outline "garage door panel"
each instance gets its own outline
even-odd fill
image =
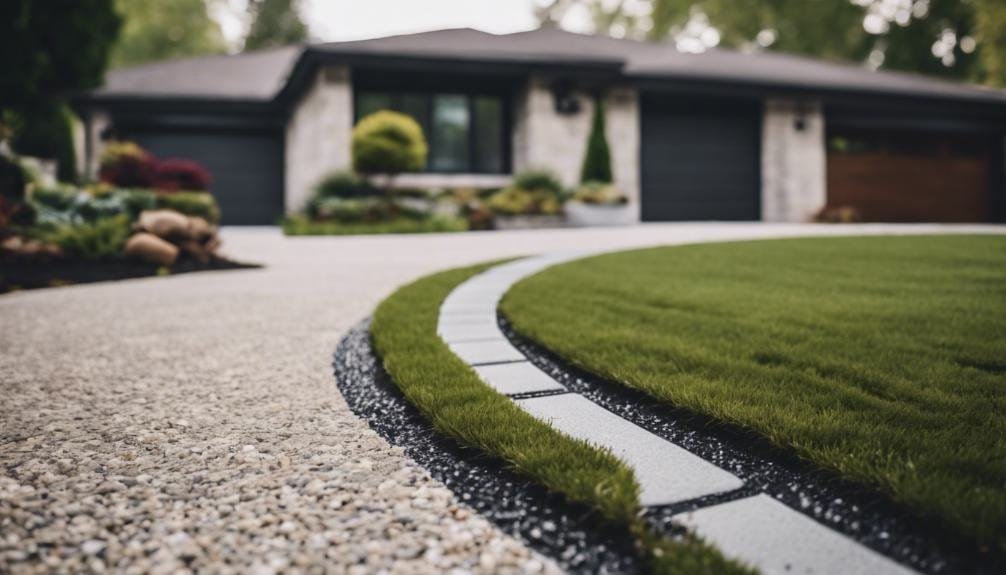
[[[907,222],[984,222],[990,220],[992,214],[991,181],[992,146],[989,140],[981,136],[960,134],[887,132],[879,130],[843,129],[838,125],[829,134],[829,147],[827,164],[828,206],[855,208],[865,221]],[[913,146],[903,145],[908,140]]]
[[[642,216],[645,221],[680,220],[754,220],[760,218],[760,107],[749,102],[733,101],[695,101],[644,94],[642,112]]]
[[[213,178],[211,190],[220,205],[224,225],[274,225],[283,212],[283,144],[279,133],[164,131],[145,129],[126,130],[128,136],[160,158],[174,157],[191,159],[201,163],[209,170]]]

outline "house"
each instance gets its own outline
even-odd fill
[[[132,138],[160,156],[185,156],[201,161],[212,171],[226,224],[268,224],[303,206],[313,185],[328,172],[350,167],[350,136],[355,120],[377,109],[392,108],[412,114],[424,128],[431,148],[425,172],[400,176],[398,185],[438,187],[499,187],[516,171],[530,167],[549,167],[569,186],[577,182],[596,98],[603,98],[616,185],[632,199],[641,221],[692,220],[807,221],[824,206],[855,206],[868,221],[1002,222],[1004,215],[1003,148],[1006,125],[1006,92],[782,54],[713,50],[700,54],[682,54],[669,45],[576,34],[550,28],[499,36],[470,29],[450,29],[367,40],[289,47],[253,53],[176,60],[109,72],[105,87],[81,97],[74,103],[86,121],[85,149],[90,169],[94,171],[104,137]]]

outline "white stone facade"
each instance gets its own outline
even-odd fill
[[[593,98],[585,92],[573,92],[572,96],[579,100],[580,110],[574,114],[561,114],[556,111],[553,93],[546,79],[534,76],[516,98],[514,109],[513,144],[513,168],[515,172],[530,168],[545,168],[555,172],[564,185],[572,187],[578,183],[591,126],[594,104]],[[640,126],[638,94],[633,88],[615,87],[605,93],[606,133],[611,154],[613,176],[617,187],[637,206],[639,196]]]
[[[808,222],[825,205],[827,200],[826,175],[825,120],[819,104],[784,100],[770,100],[765,103],[762,137],[762,220],[770,222]]]
[[[309,197],[312,189],[324,176],[333,171],[349,169],[351,165],[350,144],[353,121],[353,94],[350,71],[345,67],[332,66],[320,69],[313,81],[292,113],[286,129],[285,156],[285,211],[290,212],[301,211]]]

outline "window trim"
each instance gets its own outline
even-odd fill
[[[354,86],[352,119],[354,128],[360,117],[360,96],[365,93],[384,93],[391,96],[393,104],[395,99],[407,94],[415,94],[424,96],[426,100],[426,114],[432,124],[433,119],[435,96],[440,95],[457,95],[465,98],[469,119],[468,142],[468,169],[453,170],[447,169],[432,169],[427,160],[427,168],[421,171],[406,173],[413,174],[466,174],[489,175],[510,175],[512,171],[512,142],[511,95],[505,91],[457,89],[434,90],[421,87],[412,88],[362,87]],[[479,129],[476,127],[475,102],[476,97],[493,97],[499,99],[501,108],[501,128],[500,132],[501,169],[497,171],[479,170],[476,150]],[[433,150],[435,129],[430,125],[428,132],[424,129],[424,135],[430,150]]]

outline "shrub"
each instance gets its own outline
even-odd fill
[[[76,162],[73,139],[73,114],[67,106],[61,104],[55,105],[48,104],[16,114],[14,136],[10,146],[20,154],[56,160],[58,165],[58,178],[64,181],[73,181],[77,179]]]
[[[211,181],[211,174],[199,163],[192,160],[172,158],[160,161],[156,165],[153,186],[159,190],[170,191],[186,190],[191,191],[205,191],[209,189]]]
[[[155,208],[156,204],[154,193],[148,190],[127,190],[100,186],[83,191],[69,184],[53,187],[38,188],[32,192],[30,203],[37,209],[39,223],[59,226],[76,225],[124,215],[131,221],[135,220],[141,211]]]
[[[182,192],[160,193],[156,195],[156,203],[158,208],[174,210],[186,215],[201,217],[213,224],[219,223],[220,217],[219,207],[214,197],[210,193],[181,191]]]
[[[332,221],[344,223],[369,223],[385,221],[392,219],[398,214],[395,204],[380,197],[346,198],[330,197],[319,199],[316,204],[314,218],[323,221]]]
[[[118,186],[130,188],[144,188],[153,186],[157,172],[157,159],[133,142],[111,142],[106,147],[101,157],[99,175],[101,181]]]
[[[381,110],[361,119],[354,129],[352,136],[352,153],[354,170],[362,174],[385,174],[390,176],[409,171],[419,171],[425,166],[428,149],[422,129],[416,121],[407,115],[386,110]]]
[[[529,191],[540,191],[549,193],[558,197],[562,194],[563,188],[557,177],[552,172],[542,169],[525,170],[515,175],[512,186],[518,188]]]
[[[378,195],[379,190],[364,179],[351,172],[343,171],[330,173],[314,188],[314,195],[319,198],[329,198],[333,197],[346,198],[352,198]]]
[[[604,183],[613,182],[612,174],[610,152],[605,132],[605,112],[603,100],[598,96],[595,102],[591,132],[588,139],[586,152],[581,170],[581,182],[587,182],[594,181]]]
[[[623,194],[612,184],[595,181],[588,181],[578,187],[571,199],[585,204],[604,205],[621,205],[628,203],[628,198]]]
[[[93,223],[61,228],[50,238],[51,242],[59,246],[66,254],[85,259],[100,259],[116,257],[120,256],[126,241],[130,234],[130,222],[128,216],[120,215],[114,217],[97,221]]]
[[[343,223],[332,221],[314,221],[298,216],[292,216],[284,219],[283,224],[284,232],[288,235],[351,235],[374,234],[390,234],[456,232],[468,230],[467,222],[463,218],[443,216],[436,216],[418,220],[414,219],[400,218],[374,223]]]
[[[557,195],[540,189],[534,190],[528,190],[515,186],[511,186],[500,191],[489,198],[488,206],[494,213],[506,215],[556,215],[562,212],[562,205]]]

